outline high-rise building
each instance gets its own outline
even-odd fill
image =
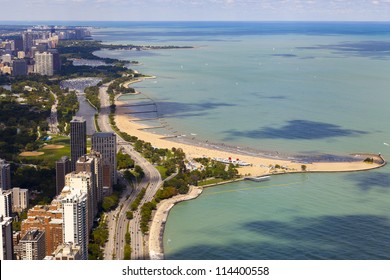
[[[12,75],[15,76],[26,76],[27,74],[27,64],[26,60],[22,59],[17,59],[19,60],[13,60],[12,65]]]
[[[14,39],[14,41],[15,51],[23,51],[23,39],[22,37],[18,37]]]
[[[80,246],[74,245],[74,244],[70,242],[70,243],[60,245],[55,251],[53,254],[53,256],[52,260],[81,260],[81,256],[80,252],[81,250]]]
[[[32,32],[28,32],[28,31],[22,34],[23,45],[23,49],[26,53],[30,52],[31,48],[33,45],[33,41],[35,36],[34,35]]]
[[[12,225],[12,218],[10,217],[5,217],[1,215],[0,216],[0,260],[12,260],[13,258],[13,244]]]
[[[71,171],[75,171],[77,159],[87,153],[86,134],[86,122],[84,118],[82,117],[75,117],[71,120],[70,125],[70,133],[71,155]]]
[[[96,216],[98,208],[98,203],[102,201],[103,187],[103,172],[102,165],[101,154],[92,150],[89,155],[85,155],[79,158],[76,164],[76,173],[83,172],[88,172],[92,175],[91,179],[93,187],[94,198],[94,216]]]
[[[5,190],[7,190],[11,188],[11,181],[10,164],[6,163],[6,161],[2,159],[0,159],[0,189]]]
[[[76,245],[80,246],[81,250],[81,259],[86,260],[88,259],[88,221],[87,210],[88,212],[87,203],[88,198],[87,194],[80,191],[75,191],[75,190],[66,195],[62,200],[63,222],[63,242],[66,243],[71,242]]]
[[[95,199],[97,203],[102,202],[103,196],[103,170],[102,157],[100,153],[95,151],[91,150],[91,152],[87,155],[80,157],[77,163],[76,164],[76,172],[83,172],[81,171],[93,173],[94,177],[93,179],[93,183],[95,187]],[[93,160],[93,166],[91,163]]]
[[[46,52],[48,49],[48,44],[47,40],[36,40],[35,45],[36,43],[37,50],[40,52]]]
[[[35,73],[42,75],[52,76],[54,72],[53,67],[53,56],[52,54],[47,52],[42,52],[44,53],[35,53],[34,57],[35,61],[34,70]]]
[[[20,212],[28,208],[29,204],[29,194],[28,189],[22,189],[18,187],[14,187],[13,189],[12,187],[12,210],[15,212]]]
[[[61,61],[59,53],[57,49],[48,49],[48,52],[52,54],[53,56],[53,68],[54,72],[57,72],[61,70]]]
[[[19,247],[19,242],[21,238],[21,236],[20,231],[16,232],[13,232],[13,243],[14,255],[13,259],[15,260],[19,260],[21,259]]]
[[[5,217],[12,217],[12,190],[1,191],[0,189],[0,215],[2,215]]]
[[[116,135],[113,133],[109,133],[97,132],[92,135],[92,149],[98,152],[102,155],[103,169],[103,185],[107,190],[108,195],[112,194],[112,190],[113,184],[117,184],[116,161],[116,155],[117,151],[116,142]],[[110,174],[110,182],[107,178],[107,173]],[[109,185],[106,184],[109,183]]]
[[[62,190],[65,185],[65,175],[71,172],[71,162],[68,156],[62,156],[60,160],[56,161],[56,193],[57,195],[61,193]]]
[[[46,251],[45,255],[51,255],[57,247],[59,245],[63,243],[63,226],[61,202],[54,199],[51,205],[37,205],[28,210],[27,219],[23,220],[21,226],[21,231],[22,237],[29,231],[37,229],[41,231],[45,231],[45,235]]]
[[[22,238],[19,243],[21,255],[21,259],[24,260],[43,260],[45,257],[46,253],[45,236],[45,232],[43,231],[37,230],[34,230],[27,232]]]
[[[97,204],[95,198],[95,188],[93,182],[94,182],[93,177],[93,173],[87,172],[73,172],[66,175],[65,183],[69,188],[71,192],[76,190],[76,192],[80,191],[87,194],[87,205],[88,229],[91,230],[93,225],[93,220],[97,211]],[[94,163],[92,159],[90,163],[93,170],[94,168]],[[80,167],[80,164],[77,166]]]

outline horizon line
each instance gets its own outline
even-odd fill
[[[13,22],[17,23],[24,22],[57,22],[157,22],[155,23],[162,22],[195,22],[193,23],[200,22],[230,22],[235,23],[233,22],[262,23],[293,23],[300,22],[305,23],[303,22],[314,23],[390,23],[390,20],[84,20],[82,19],[78,20],[74,19],[68,20],[57,20],[59,19],[48,20],[0,20],[0,23]]]

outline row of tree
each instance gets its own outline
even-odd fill
[[[100,221],[99,226],[94,229],[93,230],[90,236],[90,239],[88,247],[88,259],[91,260],[100,260],[104,259],[103,253],[103,249],[101,248],[104,248],[106,242],[108,241],[109,233],[106,220],[102,218],[105,215],[102,215]]]
[[[100,110],[101,106],[101,104],[99,96],[99,87],[97,86],[91,86],[84,89],[84,90],[86,98],[97,110]]]

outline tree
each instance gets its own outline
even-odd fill
[[[134,171],[136,174],[137,179],[139,180],[143,178],[144,176],[145,175],[143,170],[139,165],[135,165],[134,170]]]
[[[133,219],[133,212],[131,211],[127,211],[126,214],[126,218],[129,220]]]
[[[103,199],[102,207],[105,212],[107,212],[111,210],[116,208],[119,202],[119,199],[117,194],[116,196],[115,192],[113,195],[105,197]]]
[[[130,260],[131,258],[131,250],[132,252],[130,245],[128,244],[126,244],[124,248],[124,260]]]
[[[301,169],[302,171],[306,171],[307,170],[307,166],[305,165],[301,165]]]
[[[127,154],[123,154],[121,151],[117,153],[117,168],[118,170],[125,169],[133,168],[134,166],[134,160]]]

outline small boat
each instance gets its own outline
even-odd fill
[[[252,181],[257,182],[266,181],[271,179],[271,176],[258,176],[256,177],[248,177],[244,179]]]

